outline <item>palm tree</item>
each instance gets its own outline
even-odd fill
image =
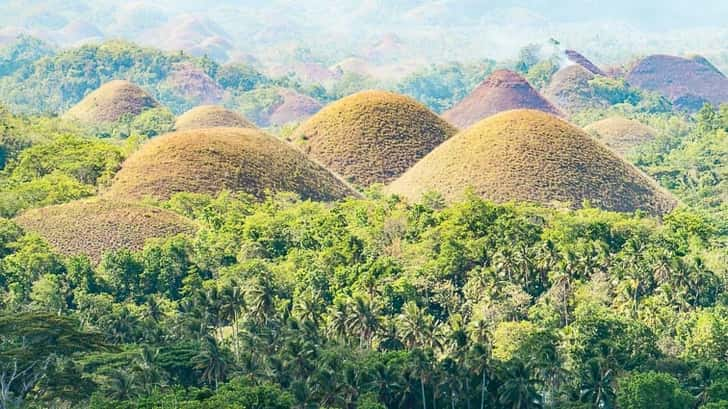
[[[533,375],[533,371],[530,367],[519,360],[512,360],[506,366],[504,376],[504,382],[499,389],[499,397],[498,401],[503,408],[514,409],[538,409],[542,408],[542,398],[535,388],[538,381]]]
[[[165,377],[165,373],[157,366],[156,361],[159,354],[159,350],[154,350],[148,347],[144,346],[137,357],[134,361],[133,372],[135,374],[135,378],[140,384],[146,394],[150,394],[155,388],[164,386],[166,382]]]
[[[234,281],[220,290],[219,312],[221,321],[228,323],[232,326],[233,334],[233,350],[237,361],[240,358],[239,325],[239,319],[245,307],[245,300],[241,289]]]
[[[136,397],[138,394],[138,387],[133,373],[122,370],[113,370],[108,376],[108,389],[107,393],[110,398],[121,401],[130,399]]]
[[[344,302],[337,300],[330,308],[328,315],[327,333],[329,337],[342,341],[346,341],[348,332],[347,323],[349,315],[349,305]]]
[[[215,338],[207,335],[203,340],[199,354],[193,358],[193,362],[197,370],[201,371],[202,378],[210,385],[217,389],[221,381],[224,381],[227,376],[229,366],[223,350],[219,346]]]
[[[471,372],[478,374],[481,380],[480,391],[480,409],[484,409],[485,405],[487,382],[488,381],[487,376],[490,364],[491,350],[487,342],[477,342],[473,344],[468,352],[467,359],[467,366]]]
[[[433,317],[424,310],[417,306],[415,302],[410,301],[404,305],[402,312],[398,317],[400,332],[402,341],[408,349],[413,349],[417,347],[422,347],[426,345],[430,345],[437,342],[435,335],[435,330],[436,324]]]
[[[270,273],[262,273],[253,280],[245,295],[249,303],[249,312],[255,321],[265,324],[268,322],[275,312],[275,287]]]
[[[360,339],[360,346],[367,345],[370,349],[372,340],[379,327],[379,320],[377,311],[375,310],[370,301],[358,296],[351,301],[349,309],[349,313],[346,319],[346,327],[349,333],[358,335]]]
[[[581,400],[591,403],[595,409],[613,409],[615,406],[615,392],[613,388],[614,377],[612,369],[607,367],[601,362],[594,359],[587,363],[587,368],[583,378],[584,379],[580,391],[580,396]]]

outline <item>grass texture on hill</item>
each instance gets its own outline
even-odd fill
[[[687,58],[665,55],[653,55],[640,60],[627,75],[626,80],[632,85],[644,89],[658,92],[670,100],[674,105],[680,109],[693,112],[699,110],[706,103],[717,105],[728,102],[728,79],[707,60],[699,56]]]
[[[381,91],[365,91],[344,98],[327,106],[298,128],[292,136],[292,140],[302,144],[305,152],[318,161],[357,185],[366,186],[376,183],[386,183],[396,178],[433,149],[458,131],[417,101],[402,95]]]
[[[220,127],[245,128],[256,128],[256,126],[241,115],[233,111],[220,106],[212,105],[204,105],[193,108],[178,117],[175,123],[175,127],[176,131]]]
[[[83,254],[97,262],[105,252],[118,249],[140,250],[147,239],[168,237],[182,233],[194,233],[195,227],[191,222],[173,212],[145,205],[94,198],[27,211],[14,219],[23,229],[37,233],[45,239],[62,254],[67,255]]]
[[[107,194],[124,199],[149,197],[164,200],[178,192],[207,193],[214,194],[224,190],[247,193],[262,199],[269,192],[293,192],[305,199],[329,201],[356,194],[348,185],[322,166],[306,158],[302,152],[282,141],[258,130],[238,128],[210,128],[171,133],[151,140],[124,162]]]
[[[158,107],[159,103],[151,96],[141,88],[127,81],[115,80],[107,83],[89,94],[65,113],[65,118],[88,124],[100,124],[117,122],[126,115],[134,117],[149,109]]]
[[[628,155],[633,152],[635,148],[656,138],[657,134],[656,130],[635,120],[631,120],[620,116],[614,116],[596,122],[585,127],[585,131],[599,140],[607,146],[622,156]]]
[[[573,64],[562,69],[555,73],[549,84],[544,91],[544,95],[561,109],[570,114],[576,113],[585,109],[594,108],[605,108],[609,106],[609,102],[600,98],[595,95],[590,82],[597,77],[581,65],[577,64]]]
[[[523,201],[549,204],[556,202],[579,206],[587,199],[595,207],[617,211],[632,211],[639,209],[655,214],[663,214],[676,206],[676,201],[647,177],[576,127],[548,114],[533,110],[514,110],[497,115],[482,121],[445,142],[388,187],[389,191],[403,196],[413,201],[430,191],[440,192],[447,201],[459,200],[470,188],[476,194],[496,202]]]
[[[561,116],[563,114],[529,84],[527,80],[515,72],[504,70],[497,70],[483,82],[470,94],[452,108],[443,114],[443,118],[461,129],[466,128],[481,120],[501,112],[516,109],[529,109],[540,110],[555,115]]]

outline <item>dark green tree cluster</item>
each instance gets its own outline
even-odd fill
[[[642,215],[617,214],[591,209],[568,211],[517,205],[495,205],[473,197],[446,207],[436,195],[412,205],[373,193],[370,198],[327,204],[303,202],[284,194],[261,203],[224,193],[217,197],[181,193],[163,205],[196,221],[200,227],[196,235],[150,241],[142,252],[108,252],[97,266],[82,257],[59,257],[35,235],[24,233],[8,220],[0,225],[0,328],[7,321],[32,335],[0,335],[6,374],[17,364],[33,382],[23,389],[17,382],[7,389],[4,406],[23,401],[27,406],[233,408],[515,408],[716,408],[727,403],[728,306],[725,253],[714,225],[698,215],[680,209],[661,221]],[[32,354],[13,346],[24,336],[70,340],[82,333],[89,339],[70,350],[49,348],[55,341],[38,341],[46,350]],[[39,323],[24,328],[13,317]],[[68,324],[41,324],[52,319]]]

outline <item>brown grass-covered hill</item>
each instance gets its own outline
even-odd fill
[[[204,71],[191,63],[186,62],[176,64],[165,81],[164,85],[170,89],[174,94],[186,100],[192,100],[199,104],[215,104],[220,102],[223,98],[225,93],[222,87]]]
[[[136,116],[148,109],[154,108],[159,106],[158,102],[141,88],[127,81],[115,80],[106,83],[96,90],[90,93],[77,104],[67,111],[64,117],[68,119],[90,124],[99,124],[116,122],[126,115]]]
[[[554,74],[549,84],[544,91],[544,95],[557,106],[566,113],[573,114],[585,109],[594,108],[604,108],[609,106],[609,102],[595,96],[592,86],[588,83],[596,77],[594,74],[579,64],[574,64],[566,67]]]
[[[654,129],[635,120],[631,120],[620,116],[613,116],[593,123],[584,128],[586,132],[598,139],[608,147],[623,156],[627,155],[633,152],[635,148],[656,138],[657,133]]]
[[[520,201],[548,204],[556,202],[579,206],[586,200],[596,207],[618,211],[644,210],[653,214],[662,214],[676,206],[675,200],[661,189],[650,179],[578,128],[554,116],[536,110],[516,110],[503,113],[482,121],[445,142],[388,187],[389,191],[417,201],[425,192],[438,191],[449,201],[460,199],[470,188],[475,194],[497,202]]]
[[[122,249],[140,250],[148,238],[163,238],[182,233],[193,233],[195,229],[194,225],[183,217],[169,211],[149,206],[94,198],[94,199],[79,201],[27,211],[14,219],[24,230],[36,232],[44,238],[56,249],[64,255],[84,254],[97,262],[106,251]]]
[[[674,106],[681,110],[696,111],[700,109],[704,103],[708,102],[715,105],[728,102],[728,79],[704,58],[698,56],[690,58],[683,58],[666,55],[653,55],[640,60],[629,72],[626,79],[631,85],[644,89],[658,92],[673,102]]]
[[[281,89],[279,92],[279,100],[271,106],[265,119],[265,126],[282,126],[287,124],[300,122],[309,118],[321,110],[322,106],[318,101],[310,97],[288,89]]]
[[[456,133],[456,129],[421,104],[408,97],[384,91],[365,91],[344,98],[327,106],[299,127],[292,136],[293,140],[301,144],[307,154],[357,185],[368,186],[374,183],[386,183],[399,176],[438,145]]]
[[[306,157],[302,152],[278,139],[254,129],[230,128],[210,128],[171,133],[152,139],[125,161],[106,194],[112,197],[125,198],[142,198],[149,197],[164,200],[178,192],[186,192],[215,194],[223,190],[248,193],[262,199],[269,192],[295,192],[305,199],[328,201],[356,194],[353,190],[329,171]]]
[[[574,50],[565,50],[564,54],[565,54],[568,60],[583,67],[584,68],[595,75],[606,76],[606,73],[602,70],[586,57],[580,53]]]
[[[179,116],[175,122],[175,130],[179,131],[197,129],[221,127],[238,128],[256,128],[256,126],[241,115],[233,111],[217,105],[203,105],[191,109]]]
[[[452,108],[443,114],[443,118],[461,129],[468,127],[481,120],[501,112],[516,109],[531,109],[540,110],[555,115],[562,115],[560,111],[530,85],[526,79],[514,72],[507,70],[498,70],[493,73],[470,94]]]

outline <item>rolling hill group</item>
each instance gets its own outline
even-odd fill
[[[535,46],[524,47],[517,61],[432,66],[386,84],[351,72],[321,85],[290,75],[272,78],[245,64],[220,64],[210,59],[110,42],[57,51],[30,37],[20,37],[0,53],[0,161],[0,358],[0,407],[77,407],[414,408],[728,408],[728,165],[728,78],[704,58],[652,55],[620,67],[599,67],[572,49],[545,55]]]

